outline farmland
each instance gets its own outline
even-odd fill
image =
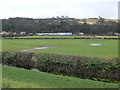
[[[48,40],[44,39],[43,40],[39,39],[3,39],[2,42],[2,51],[10,51],[10,52],[22,50],[27,49],[29,49],[41,47],[56,47],[54,48],[41,49],[35,50],[30,50],[26,52],[30,52],[41,53],[56,54],[60,54],[78,56],[85,56],[100,57],[104,57],[109,58],[118,57],[118,40],[113,40],[97,39],[46,39]],[[30,70],[20,69],[15,67],[5,66],[3,64],[3,77],[2,79],[3,83],[3,88],[86,88],[117,88],[119,84],[115,83],[111,83],[96,81],[86,79],[82,79],[70,76],[65,76],[52,74],[39,71],[39,72],[35,70],[36,71]],[[95,46],[89,45],[94,43],[98,44],[102,44],[99,46]],[[57,36],[57,38],[61,37],[59,36]],[[51,36],[47,36],[45,37],[49,37]],[[47,64],[46,68],[48,66]],[[63,36],[66,37],[68,36]],[[14,77],[13,75],[14,73]],[[64,64],[64,61],[63,62]]]
[[[118,57],[118,40],[102,40],[96,39],[88,40],[84,39],[78,40],[80,39],[74,40],[12,40],[14,39],[10,40],[4,40],[6,39],[2,40],[2,46],[3,44],[2,50],[5,51],[14,51],[26,49],[41,47],[45,47],[50,46],[57,47],[55,48],[44,49],[38,50],[31,50],[30,52],[50,53],[59,54],[78,55],[87,56],[91,56],[108,57]],[[90,46],[92,45],[89,45],[93,43],[103,44],[100,46]]]
[[[0,89],[2,84],[4,89],[9,88],[49,88],[63,89],[70,88],[85,88],[89,89],[96,88],[94,89],[100,88],[104,90],[115,89],[119,88],[120,78],[120,60],[118,50],[118,43],[120,39],[120,34],[118,26],[120,26],[119,20],[115,19],[106,19],[111,17],[104,18],[105,16],[101,17],[101,12],[101,10],[98,18],[90,16],[92,18],[85,18],[86,16],[91,10],[85,12],[84,18],[80,17],[70,16],[72,17],[64,16],[65,13],[62,11],[63,15],[54,17],[54,12],[52,12],[52,18],[49,14],[47,18],[38,17],[40,16],[37,10],[32,9],[32,5],[30,4],[31,9],[35,12],[37,11],[36,15],[33,13],[36,18],[32,16],[31,11],[30,12],[31,18],[28,16],[22,17],[25,15],[19,17],[13,17],[1,19],[2,22],[0,24],[1,28],[0,35],[2,36],[0,39]],[[70,8],[67,12],[71,13],[71,9],[76,14],[80,13],[75,10],[76,5],[78,9],[80,5],[78,2],[73,6],[75,9]],[[31,4],[36,4],[38,9],[41,2],[34,2]],[[51,10],[47,9],[50,6],[47,6],[46,10],[43,9],[38,11],[47,11],[51,12]],[[50,4],[56,7],[52,1]],[[69,3],[75,4],[74,3],[66,1]],[[46,1],[45,4],[49,4]],[[96,4],[93,1],[92,4]],[[62,5],[64,3],[58,3]],[[82,5],[86,7],[87,3],[86,5]],[[63,10],[67,11],[65,10],[63,6]],[[96,7],[93,9],[98,9]],[[104,7],[104,4],[102,3]],[[81,14],[82,16],[82,11]],[[19,16],[19,12],[18,15]]]
[[[97,22],[99,20],[95,19],[86,19],[87,23],[92,24]],[[111,21],[118,22],[118,20],[116,19],[105,19],[106,23],[107,21]]]

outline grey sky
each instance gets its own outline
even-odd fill
[[[0,9],[1,13],[0,14],[0,18],[18,17],[22,17],[39,18],[43,18],[50,17],[54,16],[54,17],[58,16],[62,16],[62,15],[71,17],[80,18],[86,18],[102,16],[102,17],[107,18],[117,19],[118,17],[118,0],[0,0]]]

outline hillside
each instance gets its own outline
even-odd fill
[[[3,68],[3,88],[117,88],[118,86],[118,84],[112,83],[108,83],[96,81],[89,80],[85,79],[81,79],[67,76],[57,75],[47,73],[43,72],[39,72],[31,70],[27,70],[14,67],[6,66],[1,67]]]

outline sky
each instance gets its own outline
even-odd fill
[[[117,19],[118,17],[118,1],[120,0],[0,0],[0,19],[8,18],[19,17],[37,18],[49,18],[59,16],[67,16],[73,18],[80,18],[78,19],[85,18],[94,18],[100,16],[104,18],[113,19]]]

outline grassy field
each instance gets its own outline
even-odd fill
[[[5,51],[15,51],[25,49],[35,48],[39,47],[52,46],[57,48],[42,49],[40,50],[33,50],[29,52],[34,52],[51,53],[62,54],[79,55],[95,56],[104,57],[118,57],[118,40],[100,40],[96,39],[88,40],[84,39],[78,40],[8,40],[4,39],[3,41],[2,39],[2,47],[3,45],[2,50]],[[93,43],[104,44],[100,46],[93,46],[89,45],[92,44]]]
[[[15,39],[10,40],[6,39],[3,39],[2,42],[2,51],[16,51],[25,49],[29,49],[33,48],[51,46],[55,47],[57,48],[52,48],[37,50],[32,50],[28,52],[49,53],[61,54],[80,55],[105,57],[118,57],[118,40],[113,40],[95,39],[88,40],[86,39],[80,39],[82,40],[76,39],[72,39],[56,40],[58,39],[50,40],[52,39],[48,40],[21,40],[23,39],[17,40],[13,40]],[[68,76],[56,75],[48,73],[40,72],[39,72],[31,70],[20,69],[18,68],[7,66],[3,66],[3,77],[2,79],[3,83],[2,83],[4,88],[117,88],[118,86],[118,84],[112,83],[108,83],[83,79]],[[104,44],[100,46],[91,46],[92,42],[93,43]]]
[[[98,22],[98,19],[86,19],[86,22],[90,24],[94,24]],[[105,19],[106,22],[110,21],[117,22],[119,21],[116,19]],[[80,23],[84,23],[82,22],[80,21]]]
[[[3,78],[2,77],[3,82],[2,85],[3,83],[3,88],[118,88],[118,84],[112,83],[107,83],[103,82],[95,81],[84,79],[82,79],[71,77],[59,75],[50,74],[42,72],[39,72],[31,70],[27,70],[14,67],[7,66],[3,66],[2,68]]]
[[[15,38],[91,38],[91,36],[21,36],[19,37],[12,37]],[[97,38],[118,38],[118,36],[94,36]]]

